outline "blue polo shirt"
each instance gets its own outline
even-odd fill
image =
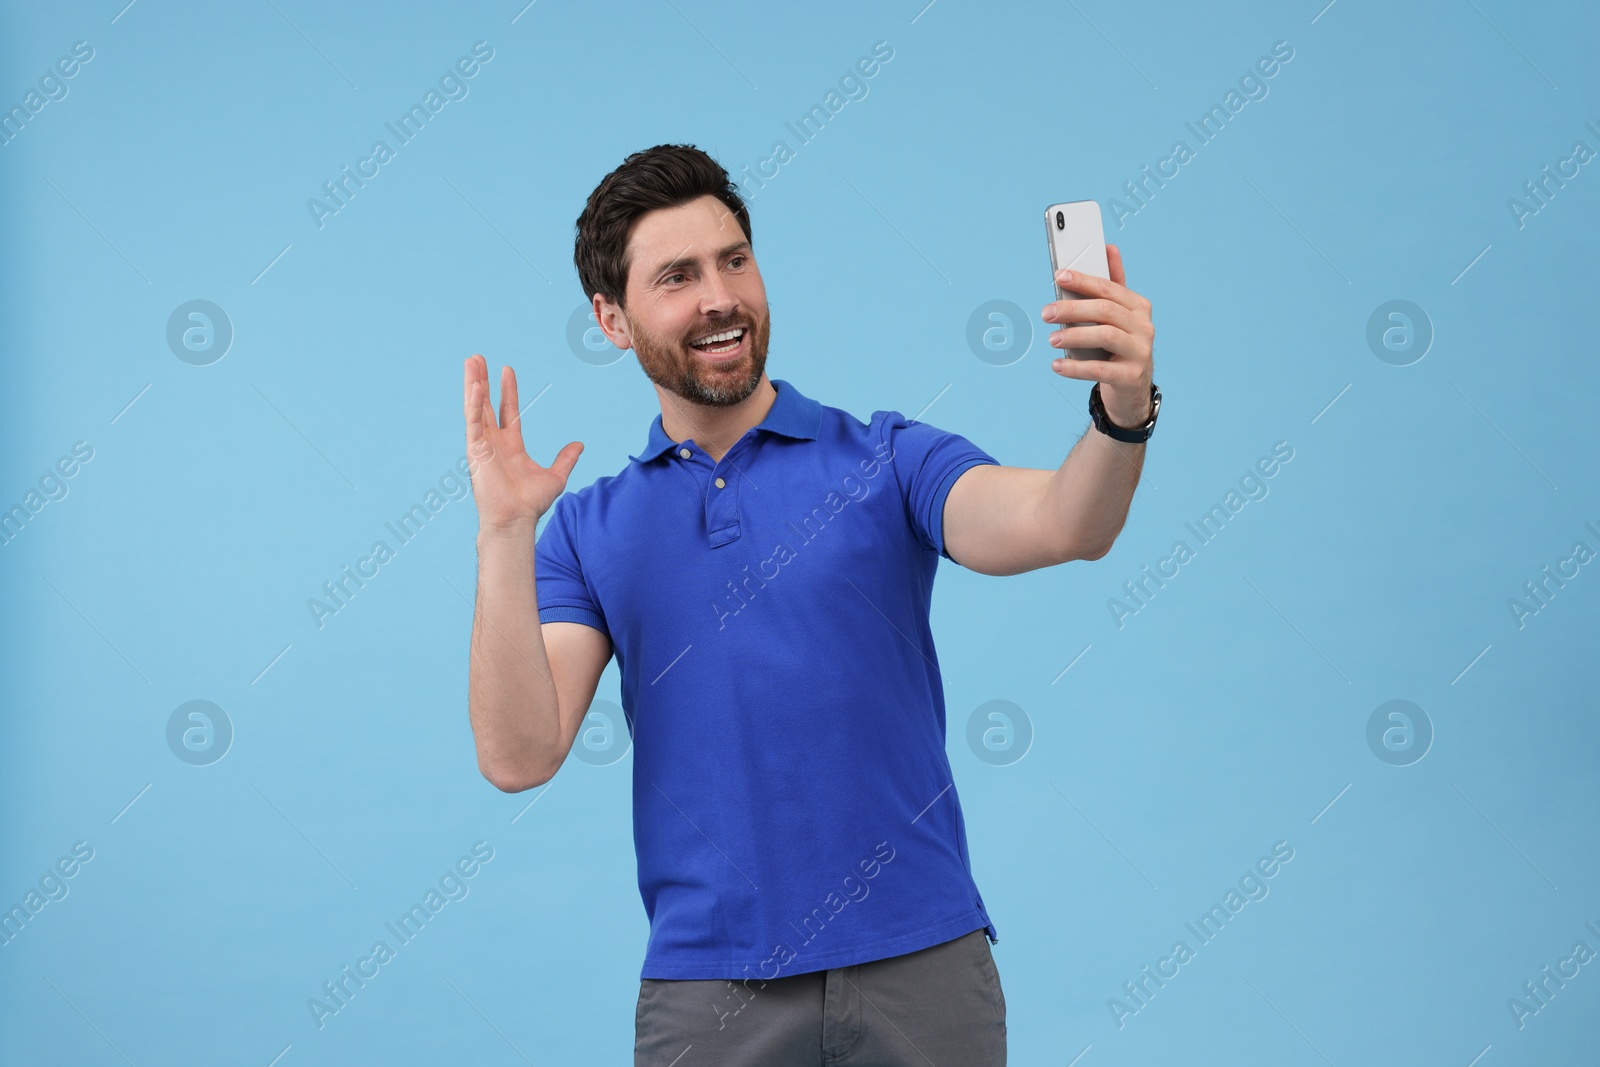
[[[996,460],[961,436],[881,410],[867,422],[806,397],[785,380],[771,380],[777,395],[768,415],[714,462],[695,440],[672,441],[656,416],[644,448],[620,473],[558,498],[535,545],[539,620],[581,622],[609,635],[620,672],[622,704],[632,738],[634,831],[639,887],[651,929],[641,979],[766,979],[862,963],[930,947],[980,928],[998,940],[971,874],[964,824],[947,756],[944,696],[929,616],[934,575],[944,547],[942,516],[948,489],[967,468]]]

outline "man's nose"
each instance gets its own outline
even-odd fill
[[[700,309],[703,314],[712,313],[728,314],[737,306],[737,300],[731,288],[718,271],[708,275],[702,291]]]

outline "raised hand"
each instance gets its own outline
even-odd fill
[[[1122,255],[1116,245],[1106,244],[1110,280],[1076,271],[1059,270],[1055,281],[1064,288],[1084,294],[1091,299],[1054,301],[1044,306],[1042,319],[1065,326],[1051,333],[1048,342],[1058,348],[1101,347],[1112,353],[1109,360],[1054,359],[1052,369],[1063,377],[1098,381],[1106,414],[1118,426],[1140,426],[1150,418],[1154,328],[1151,301],[1127,287]]]
[[[486,359],[476,354],[465,361],[464,382],[467,451],[472,488],[479,515],[481,532],[532,531],[541,517],[563,493],[568,478],[584,446],[575,440],[562,448],[549,467],[540,466],[527,455],[522,436],[515,373],[509,365],[502,369],[499,420],[490,402]]]

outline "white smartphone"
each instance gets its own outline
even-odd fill
[[[1052,268],[1052,279],[1057,271],[1067,269],[1109,279],[1109,269],[1100,206],[1094,199],[1054,204],[1047,208],[1045,216]],[[1066,358],[1106,360],[1113,355],[1102,347],[1069,348],[1064,351]],[[1090,299],[1083,294],[1056,287],[1057,300]],[[1048,325],[1060,329],[1088,323],[1073,322]]]

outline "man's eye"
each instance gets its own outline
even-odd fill
[[[729,265],[736,268],[742,267],[746,261],[744,256],[735,256],[730,260]]]
[[[674,279],[681,279],[685,277],[685,275],[681,273],[676,273],[664,279],[664,282],[668,284],[674,284]]]

